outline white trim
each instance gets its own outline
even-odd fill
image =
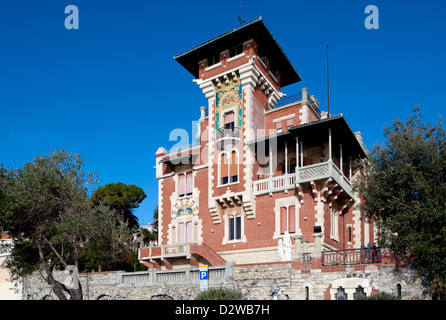
[[[197,171],[208,167],[208,164],[203,164],[205,165],[196,166],[192,168],[192,170]]]
[[[205,68],[205,71],[208,71],[218,67],[221,66],[221,61],[219,62],[214,64],[210,66]]]
[[[230,62],[240,58],[244,56],[245,55],[244,52],[244,50],[242,53],[235,56],[231,57],[226,60],[226,62]]]
[[[336,203],[333,203],[330,209],[330,237],[334,240],[338,242],[339,242],[339,214],[338,207]]]
[[[286,120],[293,119],[295,116],[294,112],[293,114],[292,114],[278,118],[274,119],[273,122],[274,123],[280,122]]]

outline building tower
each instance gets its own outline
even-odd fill
[[[277,247],[287,234],[291,235],[293,258],[310,250],[357,248],[371,238],[372,232],[365,236],[367,230],[358,210],[352,205],[358,201],[352,190],[352,180],[359,169],[354,160],[365,158],[365,148],[358,133],[353,133],[342,115],[332,117],[318,109],[319,103],[305,88],[299,94],[287,97],[281,92],[281,88],[300,81],[300,77],[279,45],[264,24],[262,17],[217,37],[173,58],[190,72],[208,100],[208,107],[202,107],[199,123],[199,143],[181,151],[168,152],[162,147],[157,152],[157,178],[159,182],[159,246],[140,249],[140,258],[147,266],[172,268],[189,264],[196,265],[203,263],[214,265],[230,261],[240,263],[278,261]]]

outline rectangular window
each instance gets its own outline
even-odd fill
[[[193,181],[192,172],[188,172],[190,173],[184,174],[184,173],[179,175],[178,184],[178,193],[179,197],[189,196],[192,195],[193,187]]]
[[[295,206],[290,206],[288,209],[288,232],[290,233],[294,233],[295,231]]]
[[[295,213],[295,207],[293,204],[292,206],[286,207],[281,207],[280,210],[280,232],[283,234],[286,230],[290,233],[295,233],[295,218],[296,220]]]
[[[221,168],[221,184],[227,184],[229,181],[229,163],[228,158],[225,153],[221,154],[220,164]]]
[[[178,228],[178,241],[179,239],[178,243],[184,243],[185,241],[185,224],[183,223],[179,223]]]
[[[236,230],[236,239],[240,240],[241,238],[241,215],[239,214],[237,215],[236,216],[236,226],[235,224]]]
[[[234,112],[230,111],[232,112],[229,112],[224,115],[225,129],[232,130],[234,130]]]
[[[241,215],[239,214],[235,215],[231,215],[229,218],[229,240],[240,240],[241,238]]]
[[[229,182],[237,182],[238,180],[238,166],[237,155],[235,151],[233,151],[231,155],[230,173],[231,181]]]
[[[184,174],[180,174],[179,176],[178,189],[178,193],[180,197],[186,196],[185,195],[186,191],[186,176]]]
[[[219,62],[220,62],[220,53],[216,54],[212,56],[208,57],[208,66],[214,65],[215,64]]]
[[[193,185],[193,183],[192,172],[190,172],[186,174],[186,194],[187,196],[192,195]]]
[[[243,44],[240,44],[231,48],[230,49],[230,57],[233,57],[242,53],[243,53]]]
[[[294,119],[292,118],[293,119],[288,119],[287,122],[287,127],[289,128],[293,126],[294,124]]]
[[[287,208],[285,207],[281,207],[280,210],[280,217],[281,225],[280,232],[283,233],[286,231],[287,231]]]
[[[192,242],[192,221],[188,221],[186,224],[186,238],[185,242]]]

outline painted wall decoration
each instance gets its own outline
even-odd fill
[[[189,198],[190,199],[183,199],[177,202],[174,207],[173,210],[173,215],[177,217],[183,216],[186,215],[198,215],[198,207],[195,202],[195,201]]]
[[[222,115],[224,110],[231,108],[237,116],[234,122],[235,126],[242,129],[243,123],[243,96],[242,87],[239,79],[236,81],[230,81],[229,84],[222,83],[221,88],[217,88],[216,93],[216,104],[215,117],[216,121],[215,123],[216,131],[220,131]]]

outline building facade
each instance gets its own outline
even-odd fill
[[[150,268],[167,269],[183,268],[188,265],[207,264],[213,266],[224,265],[229,262],[237,264],[266,263],[281,261],[299,261],[295,266],[300,269],[304,261],[317,258],[322,265],[344,262],[376,262],[381,254],[372,247],[377,241],[374,223],[364,221],[358,206],[360,200],[351,187],[361,173],[360,161],[366,158],[367,151],[359,132],[353,132],[342,114],[332,115],[320,110],[318,100],[305,89],[294,95],[287,96],[280,89],[297,82],[302,79],[260,18],[175,56],[175,60],[189,71],[207,99],[209,105],[201,107],[197,143],[169,152],[161,146],[156,153],[156,175],[159,187],[158,245],[139,249],[139,260]]]

